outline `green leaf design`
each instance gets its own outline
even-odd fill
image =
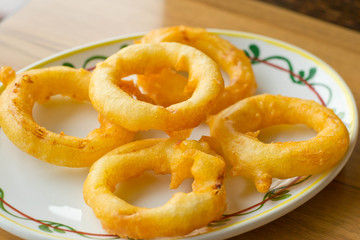
[[[39,225],[38,228],[43,231],[45,232],[52,233],[52,229],[51,231],[50,228],[46,225]]]
[[[87,59],[85,61],[82,67],[85,69],[87,68],[88,63],[94,60],[104,60],[108,57],[107,56],[97,55],[90,57]]]
[[[332,89],[328,86],[322,83],[314,83],[308,84],[308,80],[313,79],[317,72],[317,67],[311,67],[308,72],[307,77],[304,70],[298,71],[298,74],[295,74],[294,67],[291,61],[287,58],[283,56],[278,55],[274,55],[260,58],[260,48],[255,44],[250,44],[249,47],[250,51],[244,50],[245,54],[249,57],[252,65],[259,64],[267,64],[278,68],[283,71],[288,72],[290,80],[294,83],[297,84],[310,87],[312,91],[313,91],[321,98],[316,90],[311,87],[315,86],[315,85],[324,87],[328,91],[329,97],[326,102],[322,100],[324,99],[319,99],[327,106],[329,105],[332,99]],[[273,60],[280,60],[286,63],[287,68],[281,67],[280,65],[272,64],[271,61]],[[251,57],[250,50],[253,55]]]
[[[313,68],[310,68],[308,77],[304,80],[308,80],[314,77],[317,71],[317,69],[315,67],[311,67]]]
[[[66,62],[65,62],[61,65],[63,66],[72,67],[70,68],[75,68],[75,67],[72,63]]]
[[[302,78],[304,78],[305,73],[302,69],[300,72],[299,70],[299,76]]]
[[[3,201],[0,201],[0,209],[5,212],[11,216],[15,217],[19,219],[26,219],[28,218],[24,218],[16,215],[12,213],[6,209]],[[0,198],[4,200],[4,196],[5,196],[4,192],[2,188],[0,188]]]
[[[53,228],[54,231],[60,233],[65,233],[65,231],[57,228]]]
[[[88,64],[92,61],[95,60],[103,60],[107,59],[107,56],[100,55],[96,55],[91,57],[90,57],[85,60],[83,64],[82,68],[87,69]],[[75,67],[72,63],[68,62],[65,62],[61,65],[64,66],[75,68]],[[120,47],[120,49],[124,48],[130,45],[128,44],[122,44]]]
[[[292,196],[290,195],[292,194],[283,194],[285,195],[278,196],[271,199],[271,201],[278,201],[286,199]]]
[[[271,201],[278,201],[286,199],[290,197],[291,195],[290,193],[289,195],[289,190],[274,189],[270,194],[269,197]],[[280,190],[279,193],[275,193],[279,190]],[[275,197],[272,196],[276,195],[275,196]]]
[[[258,58],[260,54],[260,50],[258,46],[254,44],[251,44],[249,47],[253,54],[255,58]]]

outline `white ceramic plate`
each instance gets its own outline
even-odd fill
[[[346,163],[354,147],[358,129],[358,118],[354,99],[344,80],[328,65],[308,52],[286,43],[266,37],[242,32],[210,29],[214,32],[229,40],[238,47],[245,50],[252,59],[258,58],[262,62],[253,60],[253,67],[259,87],[258,93],[279,94],[318,101],[322,100],[345,122],[350,134],[350,148],[344,159],[333,169],[325,173],[302,179],[299,183],[294,184],[294,179],[274,181],[271,191],[266,194],[257,193],[252,183],[240,177],[228,177],[226,181],[228,194],[228,208],[223,219],[181,238],[198,239],[222,239],[237,235],[258,227],[280,217],[304,203],[326,186],[338,173]],[[82,198],[82,185],[89,169],[71,169],[53,166],[38,160],[17,149],[1,131],[0,136],[0,217],[0,227],[16,235],[26,239],[111,239],[115,236],[108,236]],[[96,119],[96,113],[88,103],[80,103],[61,98],[56,98],[44,105],[34,105],[34,119],[54,132],[63,131],[68,134],[83,137],[92,129],[99,125]],[[34,64],[25,69],[44,67],[56,65],[71,65],[78,68],[83,67],[89,69],[93,68],[96,62],[109,56],[142,35],[137,34],[112,39],[69,50],[50,57]],[[130,180],[124,184],[123,189],[126,193],[124,198],[131,203],[141,206],[153,207],[161,205],[169,199],[174,191],[167,188],[170,181],[169,176],[158,176],[147,174],[139,179]],[[315,134],[307,128],[295,127],[284,132],[269,133],[270,140],[283,141],[308,139]],[[209,135],[206,125],[201,125],[192,134],[191,139],[197,139],[202,135]],[[137,138],[167,136],[157,131],[138,133]],[[186,182],[180,187],[180,191],[188,191],[192,182]],[[304,85],[300,78],[306,80],[309,85]],[[274,197],[284,187],[288,188]],[[310,85],[315,91],[311,91]]]

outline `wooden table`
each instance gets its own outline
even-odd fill
[[[94,0],[32,0],[24,7],[0,24],[0,65],[9,65],[18,70],[38,60],[63,50],[83,44],[123,34],[145,31],[160,27],[180,24],[204,27],[240,30],[265,35],[285,41],[298,46],[318,56],[334,68],[345,80],[352,91],[357,102],[360,102],[360,33],[355,31],[302,15],[264,3],[256,1],[226,0],[222,1],[212,0],[114,0],[101,1]],[[264,226],[236,237],[232,239],[343,239],[360,239],[360,150],[357,146],[347,165],[339,174],[334,181],[312,199],[300,207],[286,215]],[[0,229],[0,239],[20,239]]]

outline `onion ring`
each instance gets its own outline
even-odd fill
[[[187,100],[191,97],[192,92],[186,88],[188,80],[186,77],[178,73],[170,68],[163,68],[160,72],[152,74],[142,75],[138,75],[136,83],[140,87],[142,91],[158,105],[162,106],[167,107],[173,104]]]
[[[198,228],[205,226],[212,221],[222,216],[226,206],[226,191],[223,183],[225,167],[225,163],[221,157],[217,155],[211,150],[206,142],[189,140],[179,141],[172,139],[147,139],[130,143],[122,146],[105,155],[93,165],[85,182],[83,191],[85,201],[93,210],[95,214],[100,220],[104,229],[110,233],[125,237],[139,239],[169,236],[185,235]],[[171,174],[170,188],[177,188],[185,178],[195,178],[192,187],[192,192],[186,193],[178,192],[166,203],[162,206],[153,208],[145,208],[133,206],[113,194],[117,184],[122,181],[139,176],[146,170],[152,170],[157,174]]]
[[[348,148],[349,142],[349,137],[347,129],[339,118],[335,115],[333,111],[313,101],[274,95],[262,94],[245,99],[224,110],[209,120],[211,136],[219,141],[224,158],[232,165],[232,175],[240,175],[253,180],[259,193],[268,191],[273,177],[283,179],[298,176],[305,176],[322,172],[332,167],[342,159]],[[256,137],[260,129],[277,124],[304,124],[318,132],[316,136],[306,141],[269,143],[260,142]]]
[[[212,114],[216,113],[240,100],[253,95],[255,93],[257,86],[252,69],[250,60],[243,51],[237,48],[228,41],[214,34],[207,32],[206,29],[183,26],[177,26],[173,27],[163,28],[154,30],[146,34],[142,39],[137,42],[141,43],[164,42],[177,42],[195,47],[203,52],[213,59],[229,76],[230,84],[223,91],[218,102],[211,112]]]
[[[177,43],[156,43],[152,44],[139,44],[128,46],[97,65],[91,77],[90,90],[90,98],[93,106],[109,120],[132,131],[139,131],[153,129],[162,130],[166,132],[170,132],[193,128],[200,124],[205,119],[213,104],[217,99],[223,88],[223,79],[216,63],[204,54],[194,48]],[[147,74],[159,72],[161,69],[171,67],[178,71],[188,71],[189,77],[187,88],[194,91],[191,97],[185,101],[165,107],[134,99],[119,87],[117,83],[124,77],[134,74]]]
[[[9,67],[3,67],[0,72],[1,81],[7,86],[0,97],[0,123],[4,132],[11,141],[18,147],[24,151],[37,158],[55,165],[71,167],[85,167],[89,166],[100,157],[109,151],[133,139],[134,133],[113,124],[108,121],[99,115],[100,128],[96,129],[89,133],[86,138],[80,138],[52,132],[34,122],[32,115],[32,110],[36,101],[41,102],[47,101],[52,96],[58,94],[64,95],[80,101],[89,101],[88,93],[88,89],[91,73],[83,69],[76,69],[59,66],[40,69],[30,70],[16,75],[14,71]]]

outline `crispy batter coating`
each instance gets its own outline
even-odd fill
[[[219,100],[211,111],[212,115],[216,113],[240,100],[253,95],[257,88],[257,86],[249,58],[245,54],[242,50],[237,48],[228,41],[215,34],[206,31],[206,29],[183,26],[174,26],[176,27],[171,27],[156,29],[146,34],[138,43],[169,42],[177,42],[197,48],[209,56],[228,74],[230,83],[226,86],[221,95]],[[160,88],[164,90],[162,95],[167,95],[167,98],[173,98],[172,102],[175,102],[178,97],[186,98],[188,93],[187,91],[179,92],[173,92]],[[150,76],[149,81],[165,82],[158,79],[160,78],[155,79]],[[147,88],[143,83],[144,81],[139,83],[139,86]],[[155,86],[149,90],[154,90]]]
[[[179,141],[172,139],[147,139],[126,144],[108,153],[93,165],[84,185],[84,198],[86,202],[93,210],[96,216],[100,219],[104,229],[111,233],[124,237],[139,239],[145,239],[157,237],[185,235],[198,228],[205,226],[212,221],[220,217],[226,208],[226,194],[224,184],[224,178],[225,164],[222,158],[211,150],[205,141]],[[178,192],[166,203],[162,206],[153,208],[136,207],[126,202],[113,194],[118,183],[125,180],[139,176],[146,170],[151,170],[158,174],[171,174],[170,188],[177,188],[185,178],[195,178],[192,187],[193,192],[187,193]]]
[[[339,118],[335,115],[333,111],[313,101],[268,94],[262,94],[245,99],[229,107],[210,119],[209,123],[211,135],[220,143],[224,158],[231,164],[233,175],[241,175],[253,180],[259,192],[268,192],[273,177],[283,179],[298,176],[305,176],[322,172],[332,167],[342,159],[348,148],[349,142],[349,137],[347,129]],[[259,130],[277,124],[304,124],[316,131],[317,135],[313,138],[305,141],[289,142],[263,143],[256,138]]]
[[[137,131],[153,129],[157,129],[170,132],[188,129],[195,127],[205,120],[212,106],[217,100],[223,88],[223,80],[219,69],[216,63],[203,53],[196,49],[179,43],[154,43],[152,44],[135,44],[122,49],[118,52],[111,56],[103,62],[99,63],[92,74],[90,88],[90,99],[95,108],[109,120],[132,131]],[[194,91],[190,98],[182,102],[165,107],[138,100],[133,98],[118,86],[118,82],[123,78],[133,74],[149,74],[158,72],[162,69],[172,67],[177,71],[184,71],[189,73],[189,79],[186,87]]]
[[[135,134],[123,128],[110,123],[104,118],[99,115],[100,128],[96,129],[89,133],[87,137],[83,138],[54,133],[37,124],[33,119],[32,115],[32,111],[35,101],[42,102],[46,101],[53,95],[59,94],[83,101],[89,101],[88,93],[88,89],[91,73],[82,69],[75,69],[59,66],[40,69],[31,70],[15,75],[15,72],[9,67],[3,67],[0,71],[1,80],[6,86],[6,88],[0,97],[0,123],[4,132],[11,141],[19,148],[33,156],[44,161],[57,165],[71,167],[82,167],[89,166],[100,157],[109,151],[133,139]]]
[[[170,68],[163,68],[160,72],[152,74],[142,75],[137,75],[137,84],[145,94],[157,104],[166,107],[186,100],[190,98],[192,94],[191,90],[187,89],[187,77],[181,74]]]

